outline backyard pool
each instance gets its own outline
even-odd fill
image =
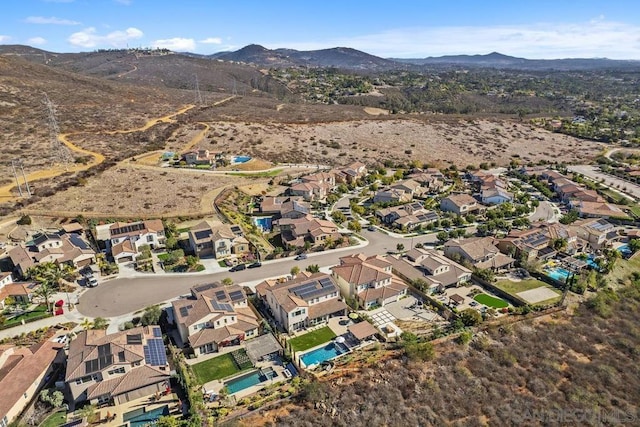
[[[619,246],[616,249],[623,257],[628,258],[632,253],[632,252],[628,244],[623,244]]]
[[[546,268],[545,269],[545,274],[550,277],[560,282],[565,283],[567,279],[571,273],[567,270],[563,268],[559,267],[548,267]]]
[[[129,412],[123,415],[124,422],[129,421],[131,427],[141,427],[151,425],[155,425],[158,419],[162,416],[170,415],[169,409],[167,404],[163,406],[146,412],[144,408]]]
[[[597,262],[595,260],[595,256],[592,254],[588,256],[588,257],[585,261],[589,267],[597,271],[599,271],[599,266]]]
[[[255,225],[263,231],[261,232],[270,232],[272,229],[272,218],[270,217],[253,217],[252,219]]]
[[[309,352],[301,356],[301,360],[304,364],[307,367],[321,363],[332,359],[348,352],[348,349],[344,346],[334,342],[332,342],[325,346]]]
[[[252,158],[249,156],[234,156],[232,159],[232,163],[235,164],[248,162]]]
[[[271,368],[267,368],[263,369],[259,369],[228,381],[225,384],[230,394],[233,394],[271,379],[277,376],[277,373]]]

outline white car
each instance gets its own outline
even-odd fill
[[[94,276],[87,278],[86,285],[88,287],[94,287],[98,286],[98,281]]]

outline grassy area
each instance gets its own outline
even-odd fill
[[[2,325],[3,328],[7,328],[21,324],[23,320],[26,322],[37,320],[51,316],[51,314],[47,313],[47,309],[46,305],[39,305],[32,311],[26,312],[8,320]]]
[[[629,205],[628,207],[633,216],[637,217],[635,218],[640,218],[640,205],[635,205],[635,204],[633,205]]]
[[[614,203],[618,203],[622,200],[626,198],[625,197],[617,192],[614,191],[609,189],[601,189],[600,192],[604,195],[611,198],[614,202]]]
[[[613,270],[607,277],[610,284],[616,284],[621,283],[628,279],[630,275],[634,272],[640,271],[640,255],[636,255],[627,260],[623,259],[617,260],[615,266]]]
[[[514,295],[521,292],[533,289],[540,287],[549,287],[546,283],[536,279],[532,278],[528,279],[519,281],[503,280],[498,281],[495,286],[508,293]]]
[[[169,254],[167,253],[162,253],[157,255],[158,259],[162,262],[164,262],[169,258]]]
[[[278,175],[282,172],[282,169],[274,169],[276,170],[271,170],[269,171],[252,173],[244,172],[233,172],[226,174],[228,175],[244,177],[264,178],[269,177],[274,177]]]
[[[40,427],[57,427],[62,425],[66,423],[66,414],[63,410],[52,414],[43,421],[40,425]]]
[[[541,287],[545,287],[555,292],[558,296],[554,298],[536,303],[535,305],[548,305],[557,302],[561,296],[560,292],[551,285],[536,279],[532,278],[527,280],[518,281],[502,280],[495,283],[495,286],[508,293],[517,296],[517,293]]]
[[[494,297],[487,294],[482,293],[475,296],[474,299],[476,301],[487,306],[495,308],[503,308],[508,307],[508,303],[500,298]]]
[[[210,381],[227,377],[248,369],[253,368],[250,364],[240,367],[236,363],[231,353],[227,353],[220,356],[192,365],[192,368],[194,373],[198,379],[199,383],[204,384]]]
[[[291,339],[290,338],[289,342],[291,346],[294,351],[303,351],[327,342],[337,336],[335,334],[328,326],[305,334]]]

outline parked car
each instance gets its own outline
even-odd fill
[[[251,268],[250,269],[254,268],[258,268],[262,266],[262,263],[258,261],[259,262],[255,262],[251,264],[249,264],[247,268]]]
[[[94,287],[98,286],[98,281],[95,277],[91,276],[86,279],[86,286],[91,288]]]
[[[369,231],[375,232],[376,230],[376,229],[373,225],[369,225],[367,228],[368,232]]]
[[[295,257],[295,260],[303,260],[307,259],[307,255],[303,253],[300,254]]]
[[[233,267],[228,271],[232,272],[241,271],[246,269],[246,264],[239,264]]]

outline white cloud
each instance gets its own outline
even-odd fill
[[[71,20],[54,17],[30,16],[23,21],[31,24],[40,24],[63,25],[80,25],[80,22],[75,21]]]
[[[28,44],[34,46],[39,45],[43,45],[47,43],[47,40],[42,37],[32,37],[31,39],[30,37],[27,41]]]
[[[505,54],[535,59],[537,58],[606,57],[616,59],[640,59],[640,26],[618,22],[606,21],[602,16],[588,22],[570,23],[541,23],[522,25],[438,27],[424,28],[402,28],[348,38],[338,38],[326,40],[322,42],[299,42],[268,44],[270,48],[285,47],[303,50],[309,50],[340,46],[346,46],[384,57],[420,57],[456,54],[482,54],[496,51]]]
[[[11,40],[11,36],[5,35],[0,35],[0,43],[4,43],[9,41]]]
[[[128,41],[138,39],[143,36],[143,32],[136,28],[132,27],[122,31],[114,31],[104,35],[99,35],[94,27],[90,27],[72,34],[67,40],[73,45],[88,48],[104,45],[119,48],[126,47]]]
[[[151,43],[152,47],[157,48],[161,48],[168,49],[174,51],[194,51],[196,48],[196,43],[194,39],[190,38],[184,38],[176,37],[176,38],[156,40]]]
[[[222,39],[219,37],[211,37],[198,41],[199,43],[208,44],[214,44],[218,45],[222,44]]]

